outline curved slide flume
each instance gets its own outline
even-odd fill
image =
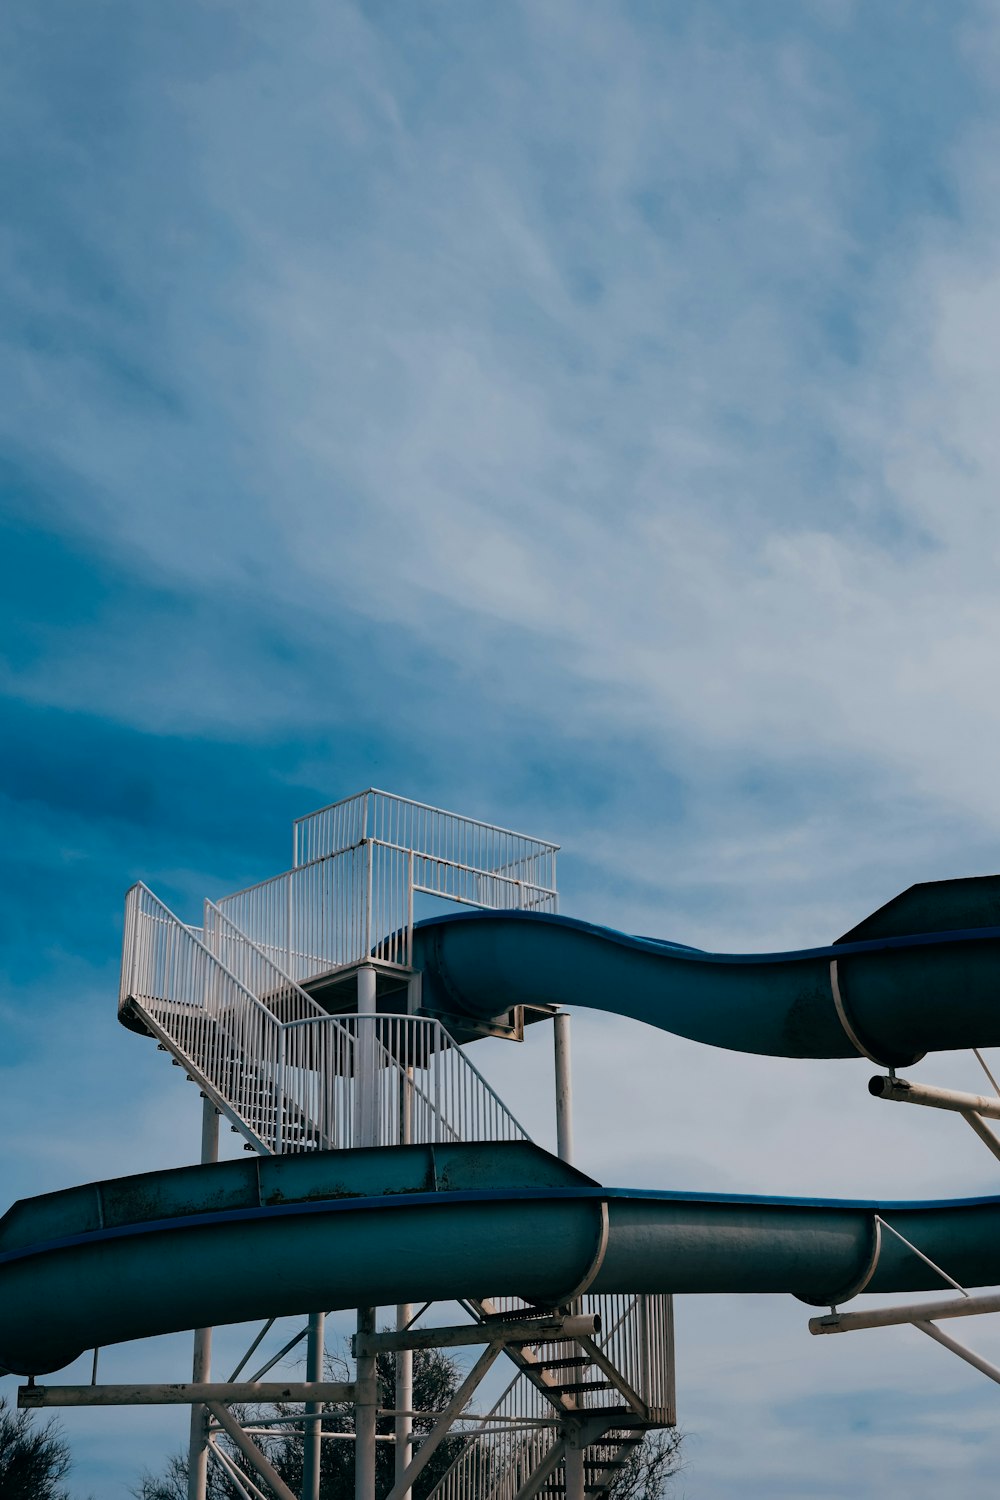
[[[584,1006],[626,1016],[703,1043],[744,1052],[800,1058],[833,1058],[865,1055],[886,1066],[907,1066],[929,1051],[1000,1045],[1000,875],[914,885],[828,947],[781,953],[738,955],[710,953],[554,915],[497,911],[457,912],[419,924],[415,931],[415,964],[423,973],[423,1004],[434,1011],[466,1014],[484,1020],[500,1017],[514,1004]]]
[[[0,1369],[37,1376],[63,1367],[87,1348],[204,1325],[362,1305],[518,1294],[542,1306],[556,1306],[587,1288],[595,1292],[786,1292],[821,1306],[851,1296],[861,1287],[880,1293],[936,1289],[940,1278],[894,1236],[877,1233],[878,1214],[969,1287],[1000,1282],[1000,1197],[941,1203],[874,1203],[607,1189],[526,1142],[313,1153],[191,1167],[92,1184],[16,1203],[0,1222]]]

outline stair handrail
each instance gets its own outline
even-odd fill
[[[127,895],[121,1005],[132,1005],[141,1020],[259,1151],[281,1153],[293,1141],[302,1149],[337,1147],[343,1144],[468,1139],[530,1139],[527,1131],[437,1018],[411,1016],[336,1017],[326,1013],[224,914],[219,913],[241,961],[248,956],[257,973],[314,1012],[294,1020],[281,1020],[261,997],[140,881]],[[367,1032],[363,1045],[374,1049],[375,1092],[367,1103],[356,1100],[356,1061],[362,1027]],[[405,1131],[396,1113],[401,1099],[409,1109],[416,1133]],[[159,923],[167,937],[149,939],[150,925]],[[206,912],[208,926],[216,919],[213,909]],[[369,1110],[363,1121],[354,1104]]]
[[[299,1016],[279,1017],[270,1006],[266,1006],[279,1022],[297,1021],[327,1018],[336,1020],[290,975],[268,955],[262,947],[251,938],[215,903],[207,899],[204,904],[205,919],[203,928],[205,944],[218,960],[262,1003],[267,1004],[263,996],[247,978],[241,978],[231,963],[227,963],[208,943],[217,926],[221,926],[226,939],[243,951],[249,951],[258,967],[270,972],[273,976],[276,991],[287,990],[296,1000],[305,1014]]]
[[[255,1149],[270,1153],[264,1119],[245,1106],[249,1100],[231,1087],[235,1073],[229,1049],[235,1046],[247,1054],[246,1039],[255,1031],[262,1045],[257,1047],[255,1060],[258,1071],[272,1069],[275,1076],[280,1066],[280,1022],[260,999],[221,963],[202,940],[141,880],[131,887],[126,897],[120,1012],[134,1006],[144,1024],[176,1058]],[[222,1031],[226,992],[244,1008],[242,1038],[227,1035],[226,1051],[220,1048],[216,1037],[211,1048],[192,1045],[209,1016]],[[153,983],[145,932],[140,932],[139,921],[160,922],[171,935],[171,951],[165,954],[163,982],[158,986]],[[166,992],[168,974],[173,981],[174,937],[194,954],[194,963],[187,963],[189,981],[203,970],[184,998]],[[185,1008],[179,1015],[176,1009],[172,1019],[182,1025],[168,1030],[165,1014],[156,1014],[156,1004]],[[212,1055],[219,1067],[206,1067],[204,1060]],[[278,1109],[273,1104],[269,1112],[275,1121]]]

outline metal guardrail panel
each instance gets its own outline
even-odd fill
[[[414,851],[414,853],[555,890],[555,859],[559,845],[375,789],[371,789],[308,814],[295,822],[293,862],[297,866],[343,851],[366,839]]]
[[[121,1005],[132,1004],[183,1066],[207,1088],[251,1139],[270,1152],[464,1140],[528,1140],[525,1131],[439,1021],[417,1016],[329,1016],[263,951],[245,939],[221,910],[207,905],[204,943],[141,884],[127,895]]]

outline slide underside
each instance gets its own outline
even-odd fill
[[[61,1368],[87,1348],[193,1327],[315,1310],[515,1294],[541,1305],[558,1306],[586,1288],[598,1293],[790,1293],[817,1305],[845,1301],[862,1288],[880,1293],[941,1289],[938,1274],[894,1236],[879,1232],[879,1215],[966,1288],[1000,1283],[1000,1197],[941,1203],[866,1203],[606,1189],[525,1142],[308,1153],[147,1174],[20,1201],[0,1221],[0,1370],[37,1375]],[[414,962],[423,974],[423,1005],[428,1009],[492,1020],[516,1004],[592,1006],[720,1047],[779,1056],[829,1058],[866,1054],[888,1065],[906,1065],[927,1051],[1000,1044],[1000,876],[914,886],[828,948],[769,955],[714,955],[548,915],[470,912],[418,926]]]
[[[292,1155],[185,1168],[92,1184],[16,1203],[0,1221],[0,1370],[34,1376],[60,1369],[88,1348],[205,1325],[359,1306],[516,1294],[544,1307],[562,1304],[585,1288],[598,1293],[790,1293],[818,1306],[845,1300],[861,1288],[882,1293],[945,1288],[927,1264],[877,1226],[877,1214],[967,1287],[1000,1282],[1000,1197],[941,1203],[871,1203],[607,1189],[527,1143],[405,1147]]]
[[[469,910],[419,924],[415,931],[415,964],[423,973],[423,1005],[430,1010],[492,1021],[514,1004],[589,1007],[637,1019],[673,1033],[718,1047],[773,1056],[832,1058],[865,1055],[887,1066],[906,1066],[931,1051],[1000,1045],[1000,875],[915,885],[829,946],[786,953],[738,955],[714,954],[547,914]]]

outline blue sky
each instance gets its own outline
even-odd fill
[[[0,937],[5,1197],[190,1158],[197,1130],[191,1100],[161,1058],[113,1023],[122,892],[138,876],[183,911],[285,866],[293,816],[372,783],[561,841],[564,910],[624,927],[731,950],[829,940],[913,880],[997,869],[996,680],[1000,231],[996,192],[1000,32],[992,5],[816,0],[694,3],[322,4],[15,4],[0,17],[2,654]],[[902,1334],[835,1351],[810,1345],[796,1307],[682,1308],[681,1414],[691,1433],[687,1496],[760,1495],[876,1495],[902,1473],[918,1498],[960,1475],[963,1496],[992,1495],[996,1460],[989,1390]],[[590,1112],[580,1125],[581,1163],[609,1181],[840,1192],[990,1190],[988,1167],[936,1126],[871,1115],[860,1068],[733,1059],[581,1016],[576,1050]],[[80,1492],[124,1497],[132,1473],[176,1438],[143,1418],[117,1448],[77,1422]],[[494,1063],[516,1107],[548,1066],[537,1042]]]

